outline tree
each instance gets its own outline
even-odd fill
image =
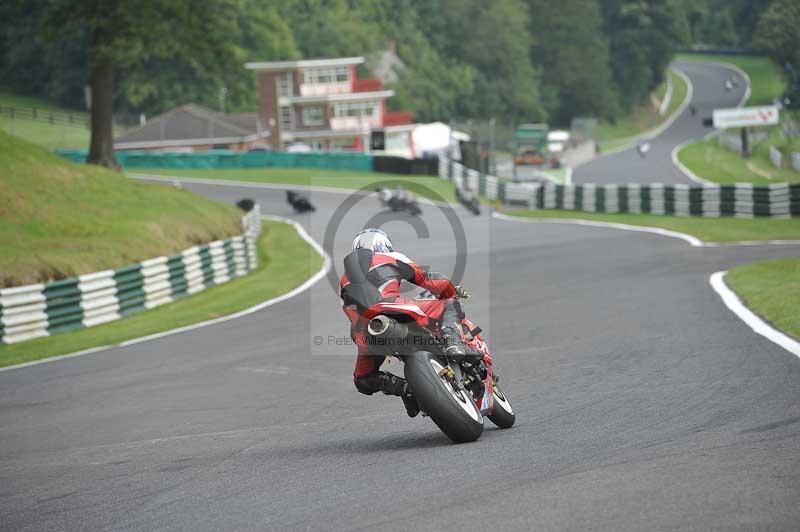
[[[368,22],[364,17],[375,12],[367,8],[375,8],[374,3],[367,0],[349,2],[345,0],[284,0],[277,3],[278,12],[291,28],[303,58],[332,57],[364,55],[377,50],[383,45],[383,36],[377,24]]]
[[[458,114],[457,104],[473,97],[475,72],[473,68],[451,58],[445,58],[435,49],[427,35],[423,34],[420,15],[413,5],[413,0],[385,0],[381,3],[373,4],[367,17],[375,22],[381,28],[381,33],[397,44],[397,53],[406,66],[399,72],[400,81],[390,85],[396,95],[387,102],[391,110],[408,110],[413,112],[416,120],[421,121],[447,120]]]
[[[124,76],[127,71],[142,65],[149,60],[181,55],[213,72],[218,71],[225,60],[237,60],[240,55],[235,43],[238,34],[237,19],[241,1],[237,0],[206,0],[199,6],[191,0],[143,0],[139,2],[126,2],[122,0],[52,0],[45,9],[45,25],[53,32],[64,23],[85,25],[90,35],[88,76],[91,95],[91,139],[87,162],[118,169],[113,147],[113,106],[115,73]]]
[[[535,40],[531,53],[534,63],[541,66],[544,104],[553,122],[568,126],[572,118],[578,116],[595,116],[610,118],[614,116],[616,107],[616,97],[611,80],[608,38],[602,33],[602,20],[596,0],[562,0],[557,3],[547,0],[528,0],[531,14],[530,31]]]
[[[539,88],[539,73],[530,60],[531,39],[528,27],[528,8],[521,0],[499,0],[490,3],[479,0],[415,0],[414,5],[417,10],[422,31],[431,41],[439,55],[454,63],[470,66],[475,72],[473,96],[456,101],[455,109],[464,117],[495,117],[499,119],[540,120],[546,116],[541,103]]]
[[[689,40],[689,27],[681,12],[679,0],[599,0],[604,20],[604,30],[610,39],[610,53],[613,79],[617,86],[623,107],[628,108],[633,105],[645,101],[651,90],[663,80],[665,70],[671,59],[675,48]]]
[[[83,24],[73,22],[62,24],[57,31],[49,34],[37,30],[41,25],[42,14],[47,5],[47,0],[10,0],[0,3],[0,78],[5,89],[31,96],[39,96],[72,108],[81,108],[84,104],[83,88],[86,82],[88,32]]]
[[[791,0],[776,0],[759,19],[754,38],[755,44],[761,49],[767,51],[776,62],[781,65],[791,64],[795,69],[800,69],[800,4]]]
[[[277,12],[270,0],[243,0],[234,15],[235,25],[228,37],[228,52],[220,55],[210,54],[199,58],[190,50],[176,46],[162,54],[142,60],[132,68],[126,69],[125,76],[117,84],[115,109],[130,114],[146,113],[151,114],[159,113],[189,102],[196,103],[215,109],[220,108],[220,94],[223,89],[227,92],[224,101],[225,111],[249,111],[257,108],[257,92],[255,76],[242,65],[247,61],[284,60],[299,59],[300,55],[291,30]]]
[[[787,0],[776,0],[762,16],[759,21],[754,36],[754,43],[763,50],[767,51],[774,61],[785,68],[789,83],[789,87],[786,94],[788,98],[788,107],[795,109],[800,108],[800,29],[800,6],[795,1]]]

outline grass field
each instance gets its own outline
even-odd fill
[[[704,62],[730,63],[745,71],[751,79],[751,94],[746,105],[766,105],[771,104],[774,98],[783,94],[787,88],[787,84],[780,67],[767,57],[758,56],[713,55],[705,54],[679,54],[676,59],[687,61]]]
[[[788,163],[781,169],[776,168],[769,159],[769,145],[778,143],[779,132],[775,129],[771,134],[769,139],[763,141],[754,146],[752,155],[748,158],[743,158],[738,154],[720,145],[716,136],[708,139],[691,143],[679,151],[678,155],[679,161],[699,176],[721,184],[730,184],[739,182],[763,185],[782,182],[800,182],[800,173],[793,171],[788,167]]]
[[[72,164],[38,146],[0,132],[0,252],[0,287],[40,282],[123,266],[150,258],[173,253],[188,247],[241,233],[241,212],[237,209],[170,186],[138,182],[100,167]]]
[[[286,184],[290,186],[320,186],[351,189],[357,189],[368,185],[373,187],[382,182],[400,182],[409,190],[420,196],[436,200],[455,201],[453,186],[450,182],[437,177],[400,175],[371,172],[297,168],[220,169],[137,169],[128,169],[128,173],[201,178],[279,184]]]
[[[666,112],[663,116],[659,115],[650,103],[644,104],[636,107],[627,115],[621,118],[614,123],[606,122],[598,123],[595,134],[602,151],[608,151],[630,143],[637,136],[657,127],[678,109],[686,97],[688,89],[686,82],[671,70],[668,70],[668,75],[673,85],[673,92]],[[663,83],[655,92],[662,97],[666,90]]]
[[[800,219],[756,219],[681,217],[645,214],[610,214],[550,209],[544,210],[517,210],[505,211],[510,215],[534,218],[569,218],[608,222],[650,227],[656,227],[689,234],[707,242],[724,242],[754,240],[800,240]]]
[[[292,226],[279,222],[264,221],[262,234],[259,239],[259,267],[246,276],[215,287],[161,307],[130,316],[115,322],[77,331],[10,345],[0,345],[0,366],[7,366],[100,346],[117,344],[126,340],[160,332],[237,312],[289,291],[303,282],[321,267],[322,259],[310,245],[300,238]]]
[[[800,257],[753,263],[735,268],[729,271],[725,278],[726,283],[734,290],[749,308],[779,329],[800,340]]]
[[[90,132],[88,128],[77,123],[70,125],[51,124],[44,120],[35,120],[18,117],[14,119],[10,118],[6,113],[0,113],[0,130],[40,145],[50,149],[62,148],[81,149],[87,149],[89,144]],[[16,95],[0,91],[0,106],[4,107],[31,108],[36,108],[45,112],[50,111],[61,113],[74,112],[76,118],[86,116],[86,112],[62,108],[55,104],[39,99]]]

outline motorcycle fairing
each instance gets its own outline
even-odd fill
[[[493,390],[494,386],[493,371],[493,361],[487,345],[482,336],[478,331],[481,329],[468,319],[462,318],[462,336],[466,345],[483,355],[483,361],[486,366],[486,377],[484,378],[483,395],[476,403],[482,414],[487,415],[491,414],[493,406]],[[471,334],[472,330],[477,333]]]
[[[421,327],[428,327],[430,323],[428,316],[422,311],[418,305],[407,303],[381,302],[371,306],[363,315],[368,320],[379,314],[403,314],[415,320]]]

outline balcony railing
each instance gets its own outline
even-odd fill
[[[381,120],[379,116],[347,116],[345,117],[335,117],[331,118],[330,125],[332,130],[367,130],[381,127]]]
[[[345,82],[319,83],[304,83],[299,86],[299,90],[300,96],[323,96],[331,94],[339,94],[351,92],[351,85],[349,81]]]

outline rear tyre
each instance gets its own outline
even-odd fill
[[[511,406],[507,398],[497,383],[495,383],[493,389],[493,405],[492,412],[488,417],[495,425],[502,429],[509,428],[515,424],[515,415]]]
[[[479,438],[483,430],[483,416],[468,391],[455,387],[445,378],[438,375],[447,365],[435,355],[427,352],[418,352],[405,358],[405,376],[422,411],[428,415],[446,436],[456,443],[462,443],[474,441]]]

